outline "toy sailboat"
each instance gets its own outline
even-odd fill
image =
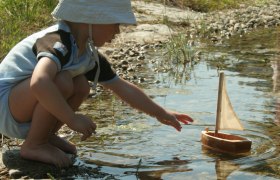
[[[206,130],[201,132],[201,140],[202,144],[206,147],[220,152],[237,154],[240,153],[245,153],[250,151],[252,142],[245,138],[225,133],[217,132],[222,129],[227,130],[242,130],[244,129],[232,107],[229,97],[227,93],[225,80],[223,71],[222,73],[221,71],[219,79],[219,85],[218,98],[217,107],[216,122],[215,131],[209,131],[206,127]]]

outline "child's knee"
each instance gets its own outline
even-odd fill
[[[56,85],[63,96],[63,97],[68,98],[72,96],[74,92],[74,88],[73,81],[72,77],[70,73],[66,71],[62,71],[64,72],[61,72],[56,76],[55,81]]]
[[[87,97],[90,91],[90,87],[88,82],[86,78],[84,77],[86,76],[81,75],[76,77],[75,76],[73,83],[74,81],[74,94],[80,96],[84,98]]]

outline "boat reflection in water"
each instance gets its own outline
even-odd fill
[[[250,154],[250,153],[239,155],[233,155],[224,156],[226,155],[222,153],[222,154],[217,153],[215,150],[212,150],[203,146],[202,145],[202,150],[203,154],[214,159],[215,159],[215,169],[217,178],[215,179],[222,180],[227,179],[234,171],[238,171],[240,169],[240,165],[239,164],[234,162],[234,159],[238,159],[239,158],[244,157]]]

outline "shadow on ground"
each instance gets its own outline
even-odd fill
[[[5,168],[9,169],[9,178],[24,178],[41,179],[45,178],[54,179],[76,179],[81,178],[85,179],[90,178],[107,178],[114,179],[112,175],[100,172],[100,167],[95,168],[87,167],[83,166],[75,165],[66,169],[66,168],[61,169],[51,165],[33,161],[25,160],[20,157],[20,152],[18,148],[14,149],[9,149],[3,150],[1,159],[1,166],[5,166]]]

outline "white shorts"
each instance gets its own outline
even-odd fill
[[[25,139],[26,138],[31,125],[31,123],[19,123],[15,121],[10,111],[9,107],[8,103],[9,104],[8,100],[10,91],[8,91],[4,93],[1,92],[2,95],[0,97],[0,133],[6,136],[13,138]],[[17,107],[20,108],[22,107]]]

